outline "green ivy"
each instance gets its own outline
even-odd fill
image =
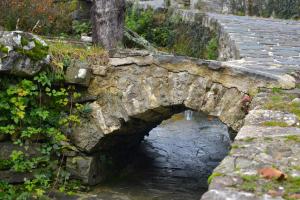
[[[67,191],[73,188],[67,185],[70,174],[63,169],[63,154],[62,156],[63,143],[68,140],[66,133],[71,131],[67,131],[80,123],[79,114],[83,112],[85,108],[83,105],[74,103],[80,96],[75,87],[71,86],[66,87],[52,79],[51,72],[42,72],[31,79],[18,78],[5,76],[0,76],[0,134],[8,135],[13,143],[22,146],[23,150],[27,150],[33,146],[38,146],[37,155],[28,155],[27,151],[20,150],[14,151],[7,160],[0,160],[0,170],[10,170],[18,173],[29,172],[35,174],[35,178],[31,180],[26,180],[23,185],[13,186],[0,181],[0,199],[37,199],[45,195],[48,188]]]

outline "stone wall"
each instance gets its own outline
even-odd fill
[[[227,5],[229,13],[235,14],[246,15],[252,15],[257,16],[268,17],[287,18],[285,19],[292,18],[299,18],[300,16],[300,2],[297,0],[242,0],[227,0],[224,5],[225,6]]]
[[[178,10],[174,11],[174,16],[179,16],[182,20],[183,22],[192,24],[200,21],[202,26],[207,28],[212,32],[216,34],[218,41],[218,60],[222,61],[231,60],[235,60],[240,59],[240,53],[237,47],[235,42],[232,39],[227,32],[225,32],[221,24],[215,19],[205,14],[195,11]]]
[[[226,14],[245,15],[253,16],[270,17],[282,18],[286,19],[293,18],[300,18],[300,0],[170,0],[168,4],[169,7],[177,8],[181,9],[185,8],[192,9],[196,9],[200,10],[204,12],[210,12]],[[145,5],[143,7],[147,7],[146,5],[151,6],[157,4],[155,1],[150,1],[151,3],[145,3],[141,0],[141,5]],[[160,0],[163,4],[164,0]],[[167,5],[166,0],[164,5]]]
[[[246,15],[255,16],[269,17],[284,18],[286,19],[291,18],[300,18],[300,2],[297,0],[198,0],[194,7],[203,11],[208,12],[214,12],[226,14]]]

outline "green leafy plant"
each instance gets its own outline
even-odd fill
[[[204,28],[200,23],[189,23],[183,22],[179,16],[172,15],[171,13],[163,11],[156,11],[152,9],[141,10],[136,6],[134,5],[126,9],[126,27],[144,38],[160,50],[162,50],[173,53],[173,54],[189,56],[193,57],[210,59],[214,60],[218,58],[218,41],[212,32],[208,28]],[[139,48],[139,46],[132,43],[132,41],[127,41],[125,37],[124,45],[128,47],[135,47]]]
[[[90,33],[92,28],[91,27],[91,23],[89,22],[74,21],[72,25],[72,27],[74,31],[77,36],[81,36],[82,34],[86,34]]]
[[[208,43],[206,47],[205,58],[211,60],[217,60],[218,56],[218,41],[216,37],[213,37]]]
[[[71,13],[77,8],[76,1],[66,1],[44,0],[0,0],[0,10],[2,11],[0,14],[0,25],[4,27],[5,29],[9,31],[17,29],[22,30],[27,32],[31,31],[35,33],[46,35],[58,35],[61,33],[65,33],[72,34],[72,22]]]
[[[66,87],[55,80],[51,72],[40,72],[40,73],[32,79],[18,78],[6,76],[0,78],[0,134],[8,135],[14,143],[21,146],[24,150],[15,150],[7,160],[0,160],[0,169],[5,171],[9,169],[18,173],[35,173],[34,179],[28,180],[22,185],[17,186],[12,186],[3,182],[0,183],[0,198],[9,199],[27,199],[32,198],[37,199],[46,195],[46,191],[51,188],[56,189],[60,187],[65,187],[66,193],[70,188],[67,183],[70,176],[67,172],[63,173],[63,158],[62,151],[64,142],[69,141],[65,132],[80,123],[79,115],[84,111],[84,105],[74,103],[80,95],[74,86],[70,86]],[[37,153],[30,155],[25,150],[34,147],[29,147],[34,144],[37,146]],[[59,183],[59,186],[54,183]]]

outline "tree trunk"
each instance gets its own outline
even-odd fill
[[[118,44],[120,44],[123,38],[124,27],[125,15],[125,0],[93,0],[92,16],[93,26],[93,43],[102,45],[106,49],[110,50],[116,48]]]

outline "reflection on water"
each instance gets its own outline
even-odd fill
[[[194,112],[190,110],[188,110],[184,112],[185,118],[188,122],[189,121],[193,119],[193,114]]]
[[[148,137],[147,136],[136,152],[136,157],[132,163],[124,171],[122,180],[103,186],[97,186],[93,192],[96,193],[98,198],[105,200],[199,200],[201,196],[207,189],[207,179],[211,172],[226,155],[230,146],[230,142],[227,127],[215,118],[209,118],[204,115],[190,111],[185,111],[187,112],[175,115],[170,119],[164,122],[159,126],[151,131]]]

